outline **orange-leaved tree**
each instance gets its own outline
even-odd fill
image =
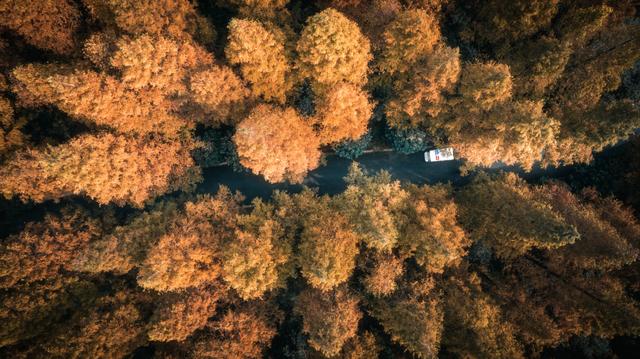
[[[301,182],[308,171],[316,168],[319,164],[321,154],[318,148],[318,140],[311,127],[291,108],[283,109],[265,104],[258,106],[243,120],[237,126],[233,141],[237,149],[241,164],[255,173],[263,176],[268,182],[280,182],[286,180],[293,182]]]
[[[290,57],[285,51],[285,36],[279,29],[272,25],[263,24],[255,20],[249,20],[233,18],[228,26],[229,30],[228,40],[225,50],[225,55],[231,65],[239,65],[243,78],[250,83],[254,96],[263,98],[267,101],[275,101],[281,104],[285,102],[287,94],[292,86]]]
[[[362,137],[367,131],[368,123],[373,111],[373,104],[369,100],[366,92],[351,83],[342,82],[333,86],[325,93],[320,97],[316,106],[316,113],[314,120],[321,143],[326,144],[347,140],[356,140]]]
[[[328,357],[338,354],[346,342],[357,334],[358,323],[362,315],[358,307],[359,299],[347,289],[342,287],[329,292],[323,292],[316,289],[305,289],[296,299],[294,312],[302,317],[303,325],[303,332],[309,335],[308,344]]]
[[[193,144],[171,141],[113,135],[109,133],[98,135],[82,135],[67,143],[43,149],[30,149],[18,152],[0,169],[0,191],[7,199],[16,196],[25,201],[41,202],[71,195],[87,195],[101,204],[114,203],[118,205],[129,204],[140,207],[147,201],[162,194],[183,188],[188,189],[200,180],[200,172],[190,155]]]
[[[9,28],[25,38],[28,43],[37,47],[60,54],[70,54],[76,46],[76,33],[80,27],[81,13],[74,1],[64,0],[53,1],[47,0],[34,0],[30,1],[13,0],[0,1],[0,27]]]

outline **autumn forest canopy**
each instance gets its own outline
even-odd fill
[[[640,110],[640,4],[629,0],[0,0],[0,358],[505,358],[624,357],[640,349]],[[262,177],[267,182],[297,184],[336,156],[354,160],[344,180],[344,190],[329,195],[317,188],[273,192],[270,196],[249,199],[223,185],[209,193],[196,189],[206,171],[228,167]],[[405,155],[443,147],[453,147],[463,178],[455,183],[411,183],[398,180],[386,171],[371,172],[356,162],[365,152],[392,151]],[[519,169],[517,173],[490,169],[496,163]],[[546,177],[528,175],[543,168],[559,175]]]

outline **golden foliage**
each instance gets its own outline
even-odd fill
[[[291,70],[290,60],[285,51],[284,34],[272,25],[271,27],[254,20],[248,20],[233,18],[228,26],[229,30],[228,41],[225,50],[226,57],[231,65],[239,65],[243,78],[250,83],[252,92],[255,97],[261,97],[267,101],[274,101],[283,104],[293,84],[290,74]]]
[[[69,311],[76,308],[78,302],[83,300],[86,295],[94,290],[91,283],[82,281],[75,277],[57,275],[45,280],[26,284],[20,284],[9,290],[5,290],[0,298],[0,320],[3,324],[0,328],[0,347],[12,345],[22,340],[29,339],[49,330],[63,318]]]
[[[378,69],[383,72],[391,74],[402,73],[407,71],[420,60],[431,53],[436,45],[441,39],[440,26],[438,19],[432,14],[422,9],[413,9],[403,11],[392,21],[386,27],[383,35],[384,41],[384,45],[378,61]]]
[[[242,299],[247,300],[262,297],[264,293],[272,289],[286,286],[286,280],[293,270],[289,263],[292,252],[291,244],[285,236],[284,228],[275,217],[273,213],[273,207],[255,199],[252,213],[237,216],[238,227],[235,231],[234,239],[225,245],[223,257],[223,278],[230,286],[236,290]]]
[[[246,114],[253,101],[250,92],[241,79],[229,68],[225,66],[218,66],[214,65],[209,69],[196,73],[190,77],[190,81],[189,85],[190,95],[195,103],[202,107],[205,115],[201,121],[207,125],[234,124],[241,120]]]
[[[359,300],[345,288],[339,288],[329,292],[323,292],[316,289],[306,289],[295,300],[294,312],[302,317],[303,323],[303,332],[309,336],[308,342],[311,347],[321,352],[328,357],[338,354],[346,342],[357,335],[358,323],[362,316],[358,306]]]
[[[463,68],[460,80],[459,92],[466,100],[471,102],[484,110],[488,110],[495,106],[504,102],[511,98],[512,92],[512,77],[508,65],[490,62],[486,63],[474,63],[468,64]]]
[[[54,65],[27,65],[13,69],[12,74],[17,82],[14,89],[23,105],[54,104],[61,110],[76,118],[100,125],[110,126],[120,132],[144,134],[158,132],[175,137],[181,129],[190,125],[184,120],[170,112],[174,106],[160,89],[144,89],[133,91],[114,77],[87,70],[66,71]]]
[[[101,135],[85,135],[75,138],[71,142],[42,150],[30,149],[16,153],[0,170],[0,191],[7,199],[16,196],[25,201],[29,200],[40,202],[74,194],[82,194],[90,197],[100,204],[114,203],[118,205],[130,204],[140,207],[148,200],[164,193],[191,186],[200,179],[200,174],[190,155],[191,145],[173,141],[164,141],[133,138],[106,133]]]
[[[28,43],[37,47],[60,54],[70,54],[76,46],[75,34],[79,27],[81,14],[75,3],[69,0],[33,0],[29,1],[19,0],[5,0],[0,3],[0,25],[9,28],[25,38]]]
[[[118,292],[111,296],[100,298],[88,312],[82,311],[77,311],[72,318],[59,329],[43,346],[50,356],[78,359],[86,357],[103,359],[124,357],[140,346],[145,345],[145,327],[142,314],[132,301],[133,294],[125,292]]]
[[[387,252],[392,250],[397,244],[401,222],[399,215],[409,194],[402,188],[399,181],[392,181],[388,173],[382,172],[375,176],[368,176],[357,164],[353,164],[349,170],[348,175],[345,179],[347,183],[347,188],[337,199],[342,211],[347,214],[350,222],[358,236],[368,247]]]
[[[211,332],[196,340],[194,353],[196,358],[213,358],[236,359],[262,358],[265,350],[270,344],[276,333],[274,316],[278,317],[278,313],[270,313],[268,308],[256,305],[245,305],[245,306],[227,311],[220,319],[207,325]]]
[[[556,149],[557,143],[556,138],[560,130],[560,123],[543,112],[543,101],[514,101],[496,107],[489,112],[473,114],[459,114],[459,120],[472,122],[456,130],[452,130],[450,138],[450,144],[457,152],[459,156],[474,164],[485,166],[490,166],[499,160],[508,165],[518,164],[526,170],[530,170],[536,162],[543,160],[543,153],[548,158]]]
[[[121,71],[120,78],[125,87],[135,90],[159,90],[167,96],[176,94],[180,95],[186,93],[186,87],[183,81],[189,74],[205,68],[213,64],[213,56],[202,48],[188,41],[178,41],[167,38],[143,35],[133,39],[123,38],[116,43],[117,49],[111,58],[111,65]]]
[[[457,83],[461,71],[459,49],[445,46],[437,46],[432,52],[414,65],[411,71],[398,75],[393,84],[395,96],[388,101],[385,107],[387,122],[390,126],[398,128],[414,128],[424,123],[428,123],[430,118],[438,116],[445,106],[443,94],[452,91]]]
[[[142,287],[162,291],[178,291],[189,288],[195,288],[214,283],[221,276],[221,245],[229,236],[233,235],[233,219],[238,212],[237,204],[238,198],[233,196],[226,188],[222,188],[214,198],[207,195],[199,198],[196,202],[188,202],[185,206],[184,214],[178,217],[172,225],[167,234],[163,235],[155,246],[151,248],[138,273],[138,284]]]
[[[283,13],[287,14],[286,6],[290,0],[217,0],[218,4],[229,7],[237,8],[240,16],[248,18],[267,19],[280,18]]]
[[[77,252],[85,248],[89,242],[98,238],[102,235],[101,223],[91,218],[81,210],[67,209],[60,215],[47,215],[43,222],[30,222],[19,235],[10,236],[0,248],[0,288],[7,288],[20,283],[29,283],[45,279],[56,277],[62,268],[70,271],[72,262]]]
[[[445,186],[420,186],[410,185],[407,189],[410,195],[405,212],[406,222],[400,237],[400,244],[403,251],[413,254],[418,264],[422,266],[429,272],[442,273],[446,267],[457,265],[466,253],[466,249],[471,243],[464,232],[457,222],[457,206],[453,201],[451,194],[451,189]]]
[[[440,298],[434,296],[426,298],[420,298],[410,294],[406,298],[382,299],[376,299],[372,304],[371,313],[382,325],[393,341],[402,345],[418,358],[437,358],[439,350],[444,315]]]
[[[403,260],[391,254],[378,254],[374,256],[370,271],[363,279],[363,283],[367,292],[377,297],[387,296],[393,293],[397,287],[397,279],[401,276],[404,271]]]
[[[215,314],[218,302],[225,294],[225,289],[220,286],[215,286],[202,289],[194,289],[178,294],[169,294],[163,297],[150,320],[150,327],[148,333],[149,340],[156,341],[183,341],[195,331],[202,328],[206,325],[209,318]]]
[[[108,70],[110,66],[110,58],[116,48],[117,38],[115,34],[107,31],[93,32],[84,42],[82,51],[84,56],[91,61],[93,65],[102,70]]]
[[[491,0],[479,3],[479,8],[472,9],[476,13],[475,20],[470,23],[468,28],[464,30],[462,36],[467,40],[474,38],[482,44],[496,45],[500,50],[500,46],[507,48],[511,44],[535,34],[539,30],[547,27],[554,18],[559,8],[559,0],[532,1],[528,0]]]
[[[638,249],[633,247],[630,241],[636,241],[634,237],[626,238],[618,231],[631,227],[638,222],[630,218],[626,222],[626,226],[621,223],[612,223],[602,216],[596,207],[587,203],[583,203],[564,185],[557,183],[553,183],[536,188],[537,197],[546,203],[563,216],[566,222],[576,227],[581,239],[572,244],[561,248],[556,251],[550,261],[561,268],[571,265],[580,269],[593,270],[610,270],[619,269],[626,265],[633,263],[638,257]],[[599,201],[597,196],[592,200]]]
[[[111,272],[118,274],[125,274],[143,261],[150,247],[156,243],[168,230],[177,213],[176,203],[169,201],[163,201],[152,209],[133,218],[129,223],[115,228],[112,233],[89,243],[87,247],[76,255],[71,266],[73,270],[92,273]]]
[[[554,210],[547,205],[535,199],[534,193],[525,182],[514,174],[509,173],[492,178],[485,174],[478,175],[471,184],[465,187],[456,198],[460,211],[461,222],[469,234],[472,240],[480,242],[491,247],[497,256],[503,258],[511,258],[526,253],[530,248],[552,249],[559,248],[573,243],[579,239],[579,234],[574,226],[569,224]]]
[[[444,308],[447,319],[445,323],[445,332],[443,336],[443,343],[449,351],[463,357],[496,358],[524,358],[522,345],[516,339],[514,326],[504,320],[500,307],[491,297],[482,291],[480,280],[475,273],[463,273],[463,280],[457,276],[449,278],[445,286]]]
[[[310,17],[299,38],[296,49],[299,56],[297,64],[301,77],[311,79],[318,89],[322,89],[340,82],[345,81],[358,85],[362,85],[366,82],[368,70],[368,63],[372,58],[369,40],[363,36],[357,24],[347,18],[336,10],[329,8]]]
[[[195,8],[191,1],[187,0],[82,0],[92,16],[109,25],[116,25],[123,30],[133,35],[149,34],[166,36],[177,39],[187,39],[191,36],[205,43],[212,42],[215,38],[215,31],[211,25],[207,23],[206,19],[197,13]]]
[[[358,236],[350,227],[345,215],[330,208],[325,197],[316,207],[308,213],[303,220],[303,228],[298,249],[298,261],[300,265],[302,276],[314,287],[324,291],[329,290],[348,280],[355,266],[355,257],[358,252]]]
[[[343,82],[333,86],[320,98],[316,107],[316,114],[314,118],[314,122],[318,129],[318,135],[322,144],[328,144],[348,140],[356,140],[363,136],[367,131],[368,123],[373,111],[373,104],[369,100],[366,92],[352,84]]]
[[[22,129],[26,123],[26,118],[15,118],[14,108],[10,100],[0,94],[0,156],[1,156],[10,151],[14,150],[23,146],[27,140],[27,136],[23,133]]]
[[[365,330],[365,332],[349,340],[343,347],[341,358],[350,359],[363,359],[378,358],[381,350],[380,345],[377,343],[376,338],[371,332]]]
[[[257,174],[261,175],[268,181],[273,183],[287,180],[294,183],[302,181],[308,171],[315,169],[319,164],[321,154],[318,148],[318,140],[309,124],[305,123],[293,109],[289,108],[283,109],[264,104],[256,107],[249,116],[238,124],[233,140],[237,149],[241,164]]]
[[[383,47],[384,43],[384,38],[383,33],[389,23],[395,19],[398,14],[403,10],[403,4],[398,0],[371,0],[367,1],[357,0],[323,0],[322,4],[326,3],[327,7],[331,7],[336,9],[355,21],[360,27],[364,35],[368,37],[371,42],[371,46],[373,50],[377,50]]]

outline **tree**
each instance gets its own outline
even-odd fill
[[[118,274],[125,274],[143,262],[149,249],[170,229],[171,225],[178,213],[177,204],[172,201],[163,201],[146,211],[135,216],[123,225],[115,227],[112,232],[88,243],[86,247],[76,253],[71,265],[72,270],[92,273],[111,272]]]
[[[265,350],[270,344],[277,331],[277,324],[280,320],[280,313],[267,305],[251,304],[228,310],[221,318],[207,325],[207,331],[200,337],[195,340],[194,347],[194,353],[196,357],[213,358],[262,358]]]
[[[85,303],[88,297],[92,297],[97,289],[91,282],[81,280],[77,277],[65,276],[54,276],[44,280],[27,283],[21,283],[8,290],[4,290],[0,302],[0,319],[4,323],[0,328],[0,348],[13,345],[23,340],[32,338],[49,331],[66,316],[78,309],[78,303]]]
[[[282,13],[288,14],[286,7],[290,0],[217,0],[217,3],[224,6],[229,6],[237,9],[240,15],[247,18],[269,19],[285,17]]]
[[[483,292],[480,279],[476,273],[466,273],[460,271],[460,274],[448,279],[445,285],[445,295],[443,300],[445,312],[445,324],[442,339],[442,343],[447,352],[463,357],[492,358],[524,358],[522,345],[516,340],[515,329],[512,324],[504,320],[500,307],[489,295]],[[466,272],[468,268],[461,266]]]
[[[489,275],[493,284],[491,294],[503,303],[502,309],[508,321],[514,326],[517,336],[534,350],[540,350],[545,346],[554,346],[574,336],[597,336],[610,338],[616,335],[635,335],[640,329],[640,309],[635,301],[626,293],[620,280],[609,274],[589,272],[558,272],[547,266],[544,259],[525,257],[517,260],[504,269],[502,273],[493,273]]]
[[[19,0],[7,0],[0,3],[0,26],[11,29],[23,37],[31,45],[60,54],[69,54],[76,48],[76,34],[81,24],[81,14],[77,6],[73,1],[63,0],[59,1],[37,0],[26,2]]]
[[[241,298],[245,300],[260,298],[269,290],[286,286],[286,279],[294,272],[291,261],[292,251],[292,245],[285,235],[285,230],[275,216],[273,206],[256,199],[252,202],[253,208],[251,213],[238,216],[234,239],[225,245],[223,256],[222,275],[226,282],[237,291]]]
[[[15,114],[13,106],[9,99],[0,95],[0,156],[1,156],[25,145],[27,141],[27,135],[23,132],[23,128],[26,124],[26,120],[23,118],[15,118]]]
[[[407,191],[402,188],[399,181],[393,181],[387,172],[382,172],[374,176],[369,176],[358,166],[353,164],[346,178],[347,188],[336,200],[341,209],[347,214],[349,221],[358,237],[369,247],[380,251],[389,252],[396,246],[402,221],[400,213],[408,197]]]
[[[192,289],[180,294],[170,294],[163,296],[150,321],[150,328],[148,332],[149,339],[153,341],[183,341],[195,331],[206,326],[208,319],[214,315],[216,311],[218,303],[225,295],[226,288],[222,286],[214,286],[201,289]]]
[[[384,43],[382,51],[379,58],[378,69],[383,72],[393,75],[408,71],[414,65],[425,57],[431,54],[435,46],[441,39],[440,26],[439,22],[433,14],[421,9],[411,9],[399,13],[396,18],[387,25],[383,34]]]
[[[460,210],[460,219],[463,226],[473,241],[479,242],[491,248],[498,257],[507,259],[526,253],[530,248],[553,249],[574,243],[579,238],[579,234],[575,227],[569,224],[555,211],[535,198],[535,194],[522,179],[518,178],[515,174],[502,174],[498,177],[492,178],[485,174],[481,173],[455,197]]]
[[[369,1],[353,0],[320,0],[320,4],[336,9],[355,21],[360,27],[364,35],[368,37],[371,42],[371,46],[374,51],[382,48],[384,44],[384,38],[383,34],[388,24],[396,18],[403,8],[403,4],[398,0],[373,0]]]
[[[187,90],[183,80],[193,73],[204,69],[213,64],[213,56],[203,48],[187,40],[179,41],[159,36],[151,36],[146,34],[132,39],[123,37],[115,44],[117,49],[111,57],[110,64],[121,71],[120,79],[124,86],[135,91],[147,89],[161,91],[165,96],[184,95]]]
[[[559,0],[538,0],[534,1],[518,0],[514,1],[496,0],[485,2],[479,2],[473,9],[473,20],[467,29],[463,32],[462,37],[470,40],[473,39],[483,45],[498,46],[497,53],[506,52],[510,44],[523,40],[549,25],[558,11]]]
[[[71,263],[77,253],[85,248],[89,242],[98,239],[102,234],[102,223],[88,216],[86,212],[81,209],[66,208],[61,215],[47,214],[42,222],[29,222],[20,234],[11,236],[6,240],[0,248],[0,287],[5,288],[11,287],[20,282],[29,283],[56,277],[61,269],[71,270]]]
[[[172,113],[173,104],[160,89],[141,89],[133,92],[122,82],[111,76],[87,70],[71,70],[53,65],[30,65],[15,68],[11,73],[16,81],[14,89],[22,105],[30,106],[52,104],[72,116],[85,122],[112,127],[122,133],[135,133],[144,135],[153,132],[158,132],[174,138],[181,129],[190,126],[187,121]]]
[[[117,27],[132,35],[140,35],[145,33],[153,35],[162,35],[177,39],[195,38],[203,43],[212,43],[215,39],[216,35],[214,27],[207,22],[206,18],[198,14],[193,4],[187,0],[82,0],[90,15],[95,19],[108,25]]]
[[[269,27],[257,21],[233,18],[228,26],[229,33],[225,53],[230,64],[239,65],[243,78],[251,84],[251,91],[255,97],[261,97],[267,101],[275,101],[281,104],[285,102],[287,93],[291,90],[293,83],[291,76],[290,60],[285,48],[285,34],[274,26]]]
[[[354,160],[364,154],[367,149],[370,145],[373,138],[372,130],[368,129],[366,133],[362,137],[357,140],[348,140],[342,141],[331,146],[335,152],[337,156],[348,159]]]
[[[363,279],[364,286],[367,292],[377,297],[382,297],[390,295],[396,290],[398,277],[402,275],[404,271],[403,261],[399,258],[391,254],[374,253],[367,264],[368,273],[366,275]]]
[[[186,203],[184,213],[175,220],[167,234],[163,235],[155,246],[149,250],[147,257],[141,265],[137,277],[138,283],[141,287],[161,291],[178,291],[190,288],[196,288],[214,283],[222,274],[221,246],[233,235],[234,224],[233,219],[238,212],[238,197],[234,197],[224,186],[214,197],[208,196],[202,196],[195,202]]]
[[[494,107],[490,112],[476,113],[459,113],[459,120],[465,123],[458,129],[450,130],[449,144],[455,149],[459,156],[476,165],[489,166],[499,161],[508,165],[519,165],[529,172],[535,163],[551,157],[557,150],[557,137],[560,131],[560,125],[558,121],[548,116],[543,110],[543,102],[521,101],[514,101]],[[449,124],[452,128],[456,127],[455,121]]]
[[[190,77],[189,89],[192,98],[195,103],[202,108],[203,115],[200,121],[207,125],[213,126],[224,125],[233,125],[240,121],[247,113],[253,101],[249,90],[244,83],[230,68],[223,66],[213,66],[206,70],[196,73]]]
[[[417,128],[410,128],[404,129],[387,126],[385,129],[385,137],[390,143],[393,149],[398,152],[404,154],[411,154],[426,150],[431,140],[428,134],[424,130]]]
[[[123,290],[97,299],[93,305],[85,310],[76,311],[72,317],[65,323],[57,328],[41,345],[48,356],[72,358],[103,358],[124,357],[146,343],[145,332],[145,325],[142,314],[135,301],[135,295],[127,290]]]
[[[638,256],[638,249],[632,246],[633,237],[627,237],[618,229],[637,227],[637,221],[627,217],[625,224],[619,223],[611,223],[599,213],[595,206],[580,201],[578,197],[574,196],[566,186],[558,183],[552,183],[536,188],[536,194],[542,200],[563,216],[566,222],[576,227],[581,238],[575,243],[558,249],[549,261],[559,268],[565,268],[570,265],[579,269],[594,270],[608,270],[618,269],[635,261]],[[592,191],[593,201],[602,201]]]
[[[139,207],[143,206],[146,201],[164,193],[180,189],[187,189],[200,179],[200,174],[189,153],[193,145],[174,141],[164,141],[113,135],[107,133],[100,135],[84,135],[74,138],[71,142],[42,150],[30,149],[18,152],[8,161],[0,171],[0,190],[5,197],[10,198],[16,196],[24,201],[31,200],[37,202],[59,198],[70,195],[87,195],[101,204],[114,203],[118,205],[130,204]]]
[[[358,237],[343,214],[335,210],[327,197],[321,197],[313,207],[302,220],[302,231],[298,248],[298,259],[302,275],[313,287],[325,291],[329,290],[348,280],[355,266],[355,257],[358,252]]]
[[[487,110],[510,99],[512,94],[512,78],[510,70],[507,65],[490,62],[486,63],[474,63],[466,65],[462,71],[459,88],[459,93],[465,100],[470,102],[482,109]]]
[[[446,267],[457,265],[465,253],[470,241],[457,222],[457,206],[453,201],[451,194],[451,189],[444,186],[423,186],[409,185],[407,189],[409,196],[406,207],[403,212],[406,219],[399,238],[400,246],[403,252],[410,253],[423,268],[429,272],[442,273]]]
[[[370,306],[370,313],[377,319],[394,342],[401,344],[414,355],[419,358],[437,358],[439,350],[442,330],[443,317],[444,314],[440,298],[435,294],[425,296],[414,293],[404,294],[396,293],[392,298],[375,299]]]
[[[393,83],[394,96],[387,103],[385,109],[388,125],[395,128],[406,129],[413,129],[424,123],[428,123],[430,118],[438,116],[445,106],[445,95],[452,92],[458,80],[461,69],[458,49],[439,45],[427,55],[423,55],[420,61],[413,64],[412,68],[397,75]]]
[[[373,112],[373,105],[369,100],[367,94],[356,86],[349,83],[343,82],[335,85],[328,90],[319,100],[316,106],[316,114],[314,118],[315,125],[318,129],[318,136],[322,144],[330,144],[345,140],[357,140],[364,136],[367,131],[368,124]]]
[[[241,164],[255,173],[263,176],[268,181],[273,183],[288,180],[295,183],[302,181],[307,172],[319,166],[320,152],[318,148],[318,141],[311,127],[300,118],[292,108],[282,109],[268,105],[259,105],[243,120],[237,126],[233,141],[237,149]]]
[[[302,316],[303,326],[303,332],[308,335],[308,342],[311,347],[330,357],[339,353],[345,343],[356,335],[359,321],[362,315],[358,307],[358,299],[345,288],[338,288],[329,292],[323,292],[316,289],[306,289],[296,299],[294,310],[296,314]]]
[[[299,57],[297,65],[302,78],[310,78],[315,85],[315,89],[323,90],[342,81],[346,81],[358,85],[362,85],[367,81],[368,63],[371,59],[370,46],[369,40],[363,36],[357,24],[353,22],[336,10],[330,8],[309,17],[297,43],[296,49]]]

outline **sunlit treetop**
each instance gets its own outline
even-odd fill
[[[321,154],[318,147],[319,142],[310,125],[305,121],[291,108],[284,109],[264,104],[258,106],[243,120],[238,124],[233,140],[238,152],[241,164],[257,174],[263,175],[268,182],[280,182],[286,180],[293,182],[301,182],[308,171],[316,168],[319,164]]]
[[[365,84],[368,72],[368,63],[372,58],[369,41],[361,32],[357,24],[336,10],[329,8],[310,17],[300,36],[297,45],[297,51],[299,56],[297,65],[302,77],[309,78],[321,88],[333,85],[341,81],[345,81],[358,85]]]
[[[268,26],[257,21],[233,18],[228,26],[229,30],[228,41],[225,50],[226,57],[231,65],[239,65],[243,77],[250,85],[254,96],[261,97],[267,101],[285,102],[287,93],[291,88],[293,84],[291,76],[291,66],[289,57],[285,50],[284,35],[281,30],[272,25]]]
[[[383,35],[384,41],[384,45],[380,57],[378,66],[381,71],[392,74],[407,71],[414,63],[430,54],[436,44],[441,38],[440,25],[436,17],[424,10],[417,9],[415,10],[407,10],[401,13],[387,26]]]
[[[0,26],[5,27],[17,32],[31,45],[60,54],[69,54],[76,48],[76,32],[80,25],[81,13],[74,1],[64,0],[53,1],[47,0],[34,0],[30,1],[14,0],[0,1]]]
[[[132,35],[148,34],[153,35],[162,35],[177,39],[185,39],[192,38],[203,43],[210,43],[214,41],[216,35],[213,27],[202,15],[198,14],[192,2],[188,0],[81,0],[84,4],[93,18],[111,27],[115,26]]]
[[[320,141],[323,143],[333,143],[346,140],[356,140],[360,138],[367,132],[368,124],[373,112],[373,104],[369,99],[367,93],[356,86],[352,84],[343,82],[337,84],[332,87],[320,98],[316,107],[316,115],[314,119]]]

